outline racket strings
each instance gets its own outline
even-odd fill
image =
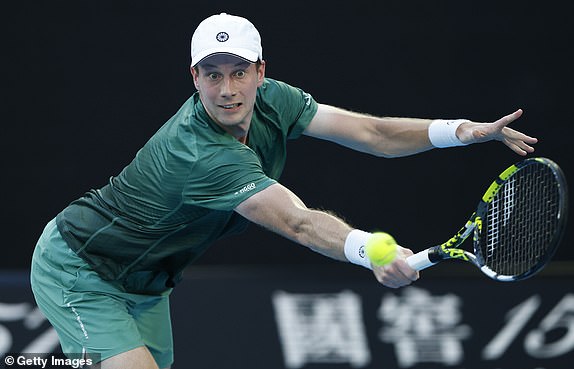
[[[481,255],[484,259],[484,264],[496,273],[504,275],[519,275],[527,272],[539,263],[551,241],[558,226],[559,197],[557,180],[552,170],[545,165],[533,164],[522,168],[504,183],[489,205],[479,244]]]

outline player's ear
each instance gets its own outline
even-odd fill
[[[198,73],[197,68],[195,68],[192,66],[190,66],[190,71],[193,78],[193,81],[196,89],[199,91],[198,78]]]
[[[257,71],[258,73],[258,87],[262,85],[265,77],[265,66],[266,64],[264,60],[260,60]]]

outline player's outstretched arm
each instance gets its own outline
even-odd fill
[[[274,184],[245,200],[235,209],[240,215],[257,224],[328,257],[343,261],[350,261],[372,269],[378,281],[388,287],[395,288],[407,285],[418,278],[420,274],[407,266],[405,258],[413,254],[411,250],[398,246],[397,257],[393,263],[383,267],[372,267],[368,261],[364,263],[354,261],[349,258],[349,249],[344,246],[348,243],[348,237],[353,228],[338,217],[328,212],[307,208],[303,202],[290,190],[279,184]],[[370,234],[362,232],[366,238]]]
[[[428,119],[376,117],[365,114],[357,113],[327,105],[320,104],[317,113],[304,133],[309,136],[332,141],[355,150],[383,157],[397,157],[410,155],[429,150],[436,147],[459,146],[496,140],[502,142],[519,155],[525,155],[534,151],[532,145],[536,143],[537,139],[507,127],[522,115],[522,110],[518,110],[491,123],[479,123],[461,119],[451,120],[432,120]]]

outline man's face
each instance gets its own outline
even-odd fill
[[[223,54],[218,54],[205,59],[198,64],[198,71],[191,69],[195,86],[199,92],[201,101],[210,117],[221,127],[236,138],[246,137],[249,128],[255,103],[257,88],[263,84],[265,67],[264,61],[258,69],[256,65],[234,56]]]

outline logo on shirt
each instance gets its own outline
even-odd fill
[[[308,106],[311,104],[311,95],[307,93],[304,93],[304,95],[305,105]]]
[[[255,183],[251,183],[245,186],[240,190],[234,193],[236,194],[233,195],[237,195],[254,190],[256,187]]]

